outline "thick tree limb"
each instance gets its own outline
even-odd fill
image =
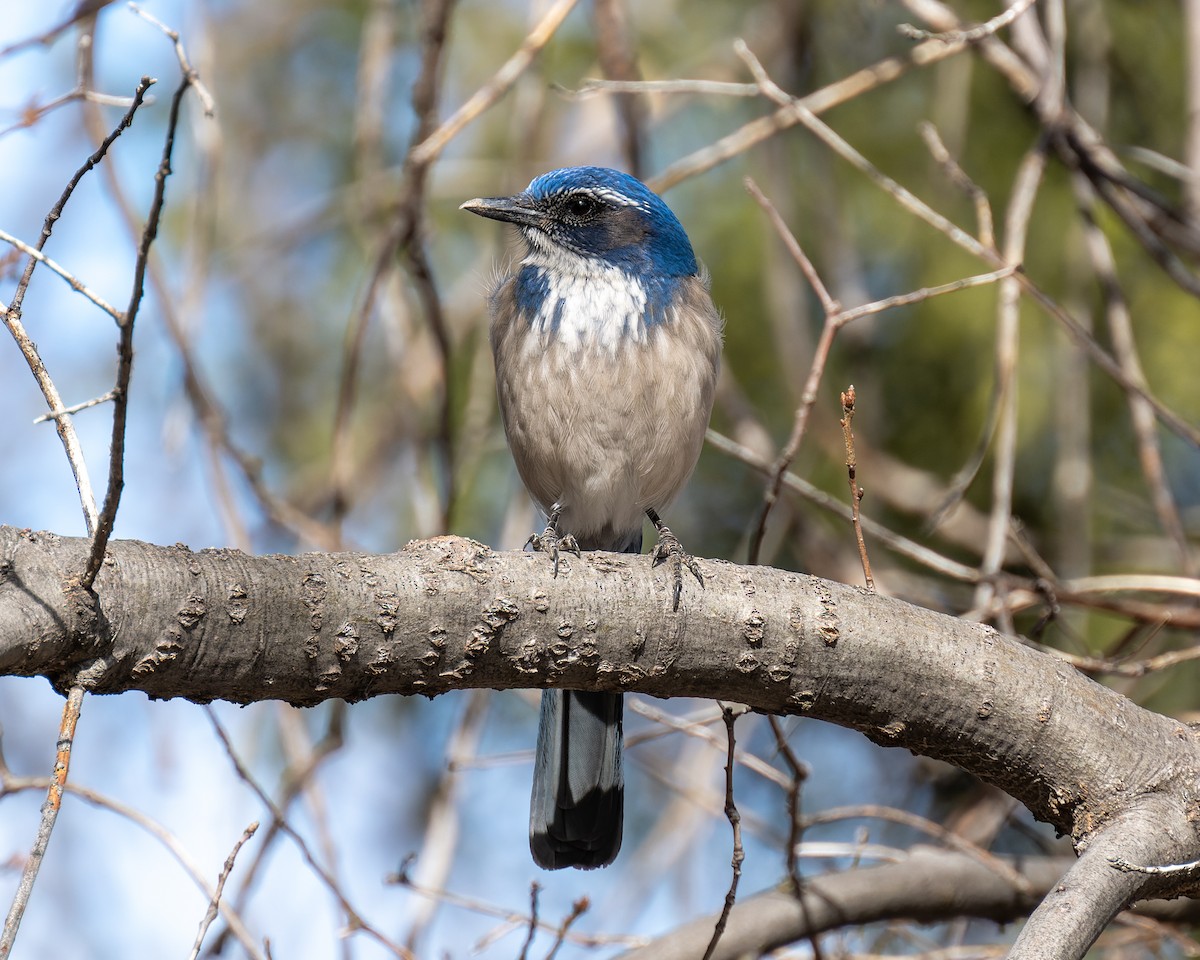
[[[947,760],[1002,788],[1081,846],[1153,806],[1161,838],[1150,852],[1143,834],[1105,833],[1105,854],[1180,863],[1200,854],[1195,812],[1200,771],[1200,731],[1139,707],[1061,662],[983,627],[848,586],[779,570],[703,561],[708,586],[689,590],[678,613],[671,612],[669,577],[644,558],[599,553],[564,558],[561,576],[551,580],[545,556],[498,552],[455,536],[414,543],[392,555],[320,554],[254,557],[232,550],[199,551],[126,541],[112,543],[95,587],[98,601],[76,586],[89,541],[0,527],[0,674],[48,677],[60,687],[84,668],[91,693],[141,690],[153,697],[246,702],[273,698],[307,706],[333,697],[354,701],[385,693],[437,695],[454,689],[540,687],[636,691],[659,697],[696,696],[746,703],[761,711],[817,717],[860,730],[876,742]],[[1195,890],[1189,877],[1130,875],[1119,899]]]
[[[887,919],[907,919],[920,922],[933,922],[967,916],[1004,922],[1022,918],[1037,904],[1038,896],[1050,888],[1066,866],[1061,858],[1039,857],[1012,863],[1038,895],[1023,895],[1009,882],[968,855],[925,846],[916,846],[906,861],[821,875],[807,880],[801,898],[785,890],[772,890],[743,900],[732,909],[724,937],[713,960],[733,960],[745,956],[759,956],[790,943],[834,929],[856,926]],[[641,947],[622,954],[619,960],[686,960],[699,956],[712,932],[714,917],[704,917],[689,923]]]
[[[801,898],[779,888],[741,900],[731,911],[726,931],[713,960],[732,960],[744,956],[761,956],[777,948],[824,932],[884,920],[905,919],[928,924],[967,916],[1004,923],[1025,918],[1043,895],[1052,890],[1071,862],[1059,857],[1004,858],[1006,863],[1028,883],[1028,892],[1022,893],[1007,879],[972,856],[953,851],[918,844],[902,862],[825,874],[807,880]],[[624,953],[617,960],[690,960],[700,954],[712,933],[714,915],[692,921],[639,948]],[[1183,919],[1178,907],[1187,906],[1193,919],[1196,915],[1196,901],[1155,901],[1140,903],[1136,911],[1150,916]]]
[[[1081,957],[1095,941],[1115,913],[1136,896],[1139,875],[1116,870],[1109,858],[1129,856],[1127,851],[1138,851],[1137,862],[1144,864],[1163,863],[1163,847],[1173,847],[1179,836],[1172,836],[1180,821],[1189,819],[1189,813],[1171,810],[1171,797],[1151,797],[1104,829],[1081,850],[1079,858],[1040,903],[1020,933],[1009,956],[1015,960],[1054,960],[1061,957]],[[1193,820],[1196,813],[1193,796],[1190,816]]]

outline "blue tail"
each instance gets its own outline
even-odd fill
[[[545,690],[542,694],[530,813],[530,847],[534,861],[544,869],[558,869],[570,866],[587,869],[606,866],[615,859],[622,843],[623,805],[622,721],[623,695],[577,691]],[[640,530],[633,542],[625,546],[625,552],[639,553],[642,547]]]

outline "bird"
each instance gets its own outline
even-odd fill
[[[523,484],[548,521],[526,544],[549,554],[557,577],[561,554],[590,550],[641,553],[644,517],[658,532],[652,565],[671,561],[673,609],[678,609],[685,567],[704,585],[703,571],[659,517],[688,481],[698,459],[713,406],[723,339],[723,320],[710,295],[709,273],[698,261],[683,226],[665,202],[636,177],[604,166],[575,166],[542,173],[517,195],[471,199],[460,205],[463,210],[518,227],[525,255],[500,275],[488,298],[498,402],[508,444]],[[604,867],[614,861],[621,846],[624,794],[621,693],[546,690],[542,693],[530,815],[530,848],[535,863],[545,869]]]

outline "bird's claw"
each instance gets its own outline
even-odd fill
[[[574,536],[569,534],[560,538],[556,526],[551,522],[541,534],[531,534],[526,545],[532,547],[534,551],[544,552],[550,555],[553,564],[552,577],[557,578],[559,567],[560,553],[565,552],[571,553],[578,557],[581,556],[580,548]]]
[[[668,560],[672,563],[673,586],[673,595],[672,611],[678,611],[682,590],[684,565],[692,573],[703,589],[705,585],[704,576],[695,558],[687,554],[678,538],[664,523],[658,527],[658,540],[651,554],[652,565],[656,566],[660,563]]]

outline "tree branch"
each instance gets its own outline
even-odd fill
[[[759,956],[783,946],[821,933],[884,920],[906,919],[926,924],[968,916],[1003,923],[1023,918],[1047,891],[1053,891],[1069,861],[1055,857],[1012,858],[1006,861],[1026,881],[1027,893],[1019,890],[1003,876],[965,854],[921,845],[912,848],[906,860],[872,867],[853,868],[808,879],[800,897],[787,890],[771,890],[743,900],[731,912],[726,932],[712,960],[732,960],[744,956]],[[621,954],[617,960],[689,960],[699,955],[712,932],[713,916],[697,918],[639,948]],[[1154,916],[1173,907],[1160,900],[1139,905],[1139,911]]]
[[[1049,960],[1061,957],[1082,957],[1103,931],[1112,917],[1137,897],[1139,874],[1122,871],[1110,861],[1163,862],[1163,846],[1174,846],[1176,820],[1169,797],[1152,797],[1107,827],[1091,840],[1061,880],[1051,888],[1020,933],[1009,955],[1010,960]]]
[[[0,527],[0,674],[46,676],[60,686],[87,662],[90,693],[141,690],[152,697],[245,702],[274,698],[305,706],[335,697],[353,701],[388,693],[435,695],[457,689],[552,687],[635,691],[659,697],[698,696],[741,702],[763,712],[812,716],[860,730],[877,743],[943,759],[994,783],[1081,845],[1150,796],[1175,798],[1175,821],[1160,826],[1173,839],[1149,861],[1182,863],[1200,853],[1196,829],[1181,812],[1200,773],[1200,731],[1145,709],[1086,678],[1065,663],[981,626],[848,586],[779,570],[705,560],[706,588],[689,591],[678,613],[671,612],[669,579],[646,558],[597,553],[565,558],[559,578],[551,580],[545,556],[497,552],[456,536],[419,541],[392,555],[322,554],[253,557],[234,550],[193,551],[129,541],[112,542],[96,583],[98,607],[73,579],[89,541]],[[1138,893],[1192,890],[1187,877],[1135,877]],[[1141,849],[1130,849],[1127,859],[1149,862]]]

